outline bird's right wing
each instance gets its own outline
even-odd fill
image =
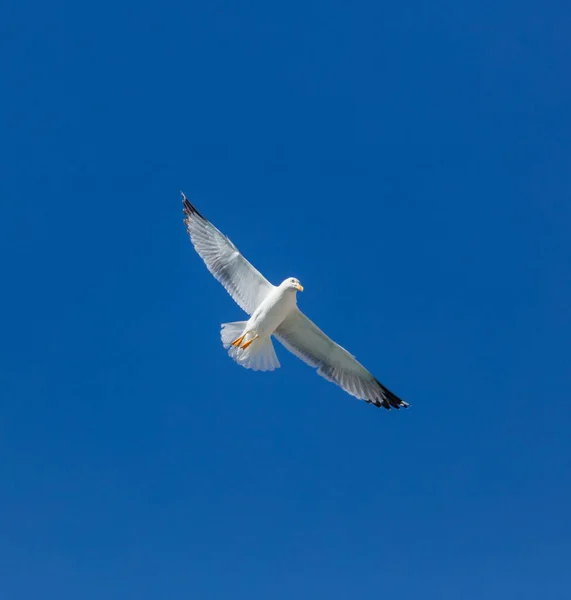
[[[273,288],[272,284],[242,256],[234,244],[203,216],[198,211],[189,201],[182,192],[186,227],[194,247],[214,277],[223,285],[230,295],[245,312],[251,315]]]
[[[335,383],[348,393],[378,407],[399,409],[408,407],[408,403],[401,400],[381,383],[347,351],[331,339],[297,308],[296,308],[274,332],[275,337],[292,353],[311,366],[317,369],[317,373],[326,379]]]

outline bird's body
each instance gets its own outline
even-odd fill
[[[222,283],[232,297],[250,317],[247,321],[223,323],[221,333],[222,343],[232,358],[243,367],[261,371],[271,371],[280,366],[273,346],[272,337],[276,338],[297,357],[317,369],[318,374],[335,383],[351,395],[380,407],[396,409],[409,406],[387,389],[348,352],[328,337],[297,308],[296,293],[304,289],[295,277],[286,278],[279,286],[273,286],[242,256],[233,243],[200,214],[182,193],[187,229],[195,248],[215,278]]]
[[[279,367],[280,365],[274,350],[271,337],[293,312],[297,308],[296,292],[303,289],[296,278],[288,278],[277,287],[271,286],[265,297],[251,315],[247,322],[242,321],[222,324],[222,339],[224,347],[228,349],[231,357],[244,367],[262,371],[269,371]]]
[[[269,337],[282,323],[292,311],[296,308],[297,304],[296,293],[298,289],[288,284],[293,280],[291,278],[286,280],[281,284],[273,289],[256,309],[248,321],[247,328],[261,337]]]

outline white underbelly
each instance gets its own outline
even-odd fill
[[[296,307],[295,296],[292,294],[280,295],[272,294],[256,310],[250,319],[247,327],[261,337],[268,336],[272,334],[275,330],[292,311]]]

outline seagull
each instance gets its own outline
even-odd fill
[[[181,191],[186,228],[195,249],[213,276],[220,282],[235,301],[251,317],[247,320],[221,324],[221,341],[231,358],[243,367],[257,371],[272,371],[280,366],[272,341],[272,335],[289,351],[316,370],[319,375],[336,384],[352,396],[379,407],[400,409],[410,406],[390,391],[379,381],[346,350],[332,340],[297,308],[297,292],[303,292],[304,288],[296,277],[289,277],[278,286],[274,286],[255,268],[244,257],[233,243],[199,212]]]

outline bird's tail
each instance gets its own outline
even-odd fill
[[[272,371],[280,366],[272,341],[270,336],[261,338],[246,332],[247,321],[241,321],[237,322],[227,323],[222,324],[221,337],[224,348],[228,349],[229,355],[239,364],[245,368],[252,369],[258,371]]]
[[[221,326],[221,338],[223,346],[227,349],[232,347],[232,343],[237,339],[245,332],[247,321],[236,321],[238,322],[224,323]]]

